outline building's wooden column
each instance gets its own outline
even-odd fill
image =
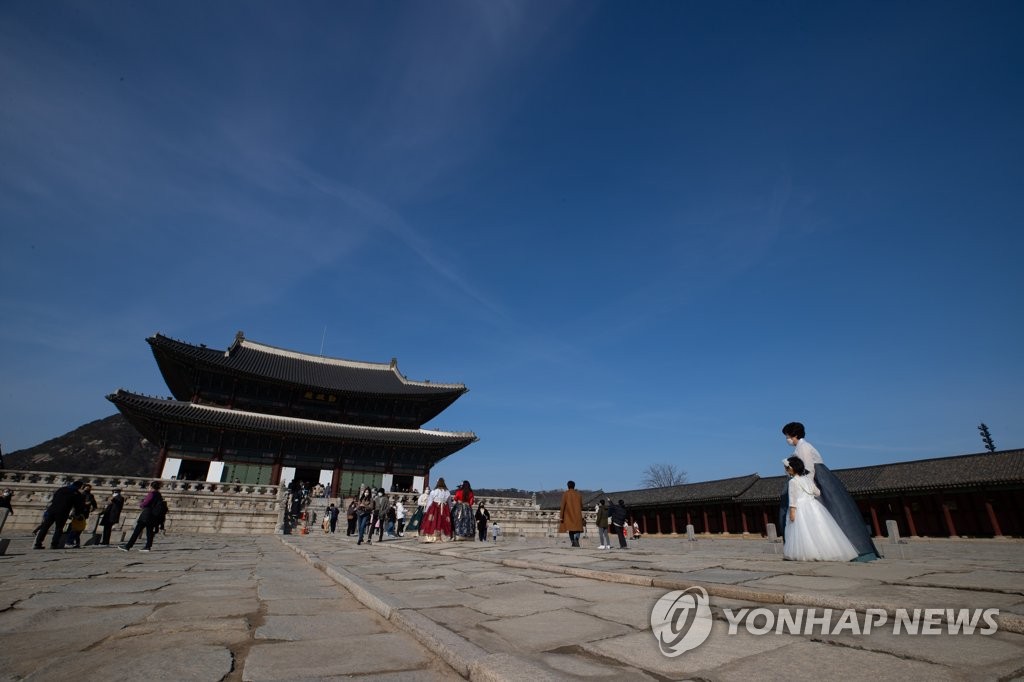
[[[882,534],[876,510],[874,505],[870,501],[868,505],[875,537],[882,537]]]
[[[704,533],[709,533],[709,526],[707,509],[702,506],[701,508],[702,512],[703,520],[704,525],[702,531]]]
[[[660,512],[656,511],[655,514],[655,521],[656,531],[659,535],[662,534],[661,524],[660,519]]]
[[[162,476],[163,470],[166,463],[167,455],[167,446],[163,445],[160,449],[156,464],[156,469],[153,475],[153,478],[158,479]]]
[[[335,466],[332,473],[331,489],[329,492],[329,497],[341,497],[339,487],[342,474],[342,468],[339,466]]]
[[[743,534],[749,534],[748,523],[747,521],[746,510],[741,508],[740,513],[741,513],[742,531]]]
[[[721,533],[725,534],[729,533],[728,523],[727,516],[727,512],[723,504],[721,511],[722,529]]]
[[[995,536],[1002,536],[1002,532],[992,505],[990,501],[986,500],[984,504],[991,525],[994,531]]]
[[[670,512],[671,528],[671,533],[674,535],[678,534],[676,523],[676,516],[674,512]]]
[[[946,522],[948,532],[950,537],[957,537],[957,533],[950,511],[949,507],[945,500],[941,500],[940,502],[944,518]]]
[[[916,525],[914,521],[910,504],[901,496],[900,501],[902,506],[910,535],[915,537],[918,536]]]
[[[647,522],[647,516],[646,512],[641,515],[641,530],[644,535],[648,535]]]

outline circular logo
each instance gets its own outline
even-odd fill
[[[667,593],[659,599],[652,610],[650,618],[653,633],[657,640],[662,654],[668,657],[674,657],[700,646],[710,634],[713,622],[707,592],[701,587],[692,587],[685,590]]]

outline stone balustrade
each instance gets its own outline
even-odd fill
[[[283,520],[284,489],[279,486],[211,483],[203,481],[163,480],[161,491],[169,506],[166,532],[186,533],[269,534],[279,529]],[[5,535],[21,532],[29,532],[38,525],[54,491],[59,487],[79,479],[90,485],[99,507],[91,516],[87,533],[91,533],[113,489],[120,488],[125,501],[121,522],[114,528],[114,539],[120,539],[122,533],[131,531],[138,515],[138,504],[147,493],[152,479],[132,476],[87,475],[59,472],[0,470],[0,488],[11,488],[14,515],[8,518],[4,531]]]
[[[169,479],[163,481],[162,493],[170,506],[165,530],[170,533],[271,534],[285,532],[286,490],[283,486],[217,483]],[[73,473],[0,470],[0,488],[11,488],[14,515],[8,518],[4,531],[5,536],[29,532],[38,525],[54,491],[59,487],[80,479],[91,485],[99,508],[90,517],[87,535],[92,532],[105,505],[114,488],[120,488],[125,499],[121,522],[115,527],[113,538],[118,540],[132,529],[138,515],[138,504],[148,492],[151,478],[133,476],[83,475]],[[491,516],[491,522],[500,524],[503,538],[557,536],[560,513],[556,510],[541,510],[533,498],[483,496],[476,499],[484,502]],[[345,511],[351,498],[319,498],[312,501],[315,522],[323,518],[322,511],[331,501],[341,508],[340,525],[344,527]],[[392,499],[404,499],[408,518],[415,512],[416,495],[391,494]],[[596,535],[595,514],[591,511],[585,514],[588,530]],[[309,528],[309,532],[320,532],[318,528]]]

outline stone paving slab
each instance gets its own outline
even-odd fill
[[[532,665],[535,679],[828,679],[869,674],[876,679],[1014,679],[1024,674],[1024,621],[1014,622],[1012,610],[999,617],[1001,630],[994,635],[915,637],[882,632],[866,637],[831,635],[829,630],[847,607],[894,609],[908,604],[940,608],[962,603],[976,609],[991,606],[1003,610],[1017,608],[1020,595],[1006,589],[1004,561],[1024,559],[1024,543],[996,546],[989,556],[985,543],[930,548],[911,560],[887,559],[867,564],[784,562],[779,555],[758,556],[761,549],[746,541],[701,543],[701,549],[645,540],[643,552],[622,553],[519,542],[481,550],[462,544],[421,544],[407,538],[394,543],[377,543],[371,548],[289,537],[281,539],[318,563],[360,582],[361,590],[410,605],[429,594],[435,599],[418,611],[432,623],[463,639],[470,651],[485,650],[491,656],[468,655],[453,667],[470,671],[471,679],[525,679],[522,665]],[[676,658],[661,653],[649,625],[652,606],[670,589],[680,589],[701,584],[711,593],[712,633],[701,646]],[[837,609],[831,626],[804,634],[755,634],[740,627],[730,635],[726,609],[792,609],[801,604]],[[954,577],[978,574],[962,588],[919,586],[912,581],[939,574]],[[426,580],[405,580],[406,553],[417,555],[417,570],[430,574],[430,557],[437,558],[440,577]],[[472,575],[491,575],[513,573],[519,580],[473,586]],[[793,659],[812,656],[813,666],[795,664]],[[397,568],[393,578],[380,568],[390,564]],[[451,585],[448,591],[436,590],[436,582]],[[435,603],[443,593],[448,603]]]
[[[439,655],[421,645],[414,637],[358,602],[349,592],[274,537],[159,536],[151,553],[105,549],[33,551],[30,537],[14,542],[0,561],[0,681],[79,679],[206,681],[349,679],[350,675],[383,680],[445,680],[462,679]]]

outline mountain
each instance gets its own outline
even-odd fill
[[[84,474],[104,474],[128,476],[153,476],[158,462],[159,450],[142,437],[134,427],[126,421],[120,413],[109,417],[88,423],[66,434],[32,447],[2,455],[7,469],[38,471],[54,471]]]

